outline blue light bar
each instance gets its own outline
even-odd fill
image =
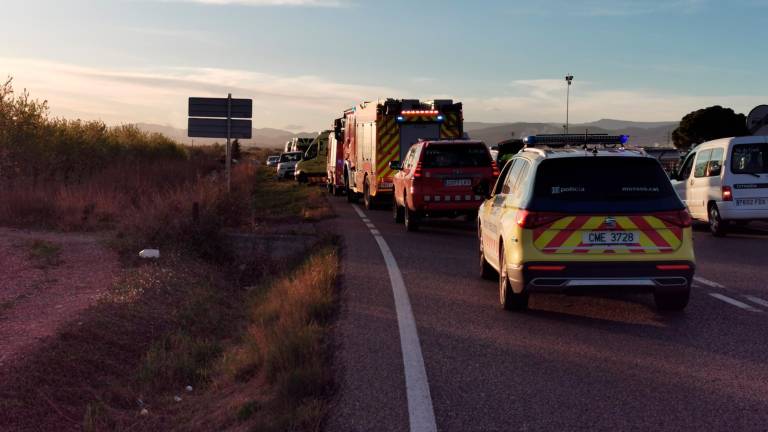
[[[402,122],[404,121],[404,117],[402,116],[397,116],[396,120],[398,121],[396,122]]]
[[[537,135],[527,136],[523,138],[523,144],[530,147],[535,146],[562,147],[573,147],[582,146],[593,144],[593,145],[614,146],[618,145],[622,146],[627,143],[629,139],[628,135],[587,134],[545,134],[543,135]]]

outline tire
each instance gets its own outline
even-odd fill
[[[396,224],[400,224],[404,222],[404,208],[399,206],[396,199],[396,194],[393,194],[392,206],[393,214],[393,219]]]
[[[300,183],[308,183],[308,178],[306,173],[302,172],[303,173],[299,173],[296,177],[296,180]]]
[[[366,210],[373,210],[374,208],[373,197],[370,196],[370,187],[367,176],[364,182],[363,202]]]
[[[709,229],[713,236],[718,237],[722,237],[726,236],[727,232],[727,221],[723,221],[720,215],[719,210],[716,204],[712,203],[708,209],[708,215]]]
[[[357,201],[357,197],[355,193],[351,189],[348,176],[345,176],[344,180],[345,182],[345,187],[347,202],[350,203],[356,203]]]
[[[688,305],[690,296],[690,287],[683,290],[657,291],[654,292],[654,299],[656,306],[659,310],[676,311],[681,311]]]
[[[488,280],[497,280],[498,276],[498,272],[489,264],[485,258],[484,253],[481,228],[478,227],[479,258],[480,268],[480,275],[481,279]]]
[[[404,224],[407,231],[412,232],[418,231],[421,220],[421,216],[418,212],[410,210],[407,204],[404,207]]]
[[[500,247],[498,281],[499,279],[499,300],[501,305],[504,310],[513,311],[522,311],[527,309],[529,301],[529,294],[526,292],[519,294],[514,293],[509,283],[506,269],[504,249],[503,250],[503,243]]]

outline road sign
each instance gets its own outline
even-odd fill
[[[231,138],[237,138],[250,139],[252,134],[252,127],[251,120],[242,120],[245,118],[250,119],[252,115],[252,99],[233,99],[230,93],[227,98],[210,98],[190,97],[188,107],[189,118],[188,123],[188,137],[217,138],[226,138],[226,154],[225,158],[226,164],[227,189],[229,192],[231,185]]]
[[[754,135],[764,135],[768,134],[768,105],[760,105],[752,109],[747,118],[747,129]]]
[[[189,117],[232,118],[246,119],[252,117],[252,99],[246,99],[210,98],[193,97],[189,97]],[[231,102],[231,105],[227,105]]]
[[[188,137],[211,138],[228,138],[227,119],[203,118],[188,118]],[[230,123],[229,138],[250,139],[252,136],[252,124],[251,120],[232,119]]]

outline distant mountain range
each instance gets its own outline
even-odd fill
[[[296,136],[303,137],[314,137],[318,132],[302,132],[296,133],[285,130],[272,128],[256,128],[252,130],[252,139],[248,140],[239,140],[243,146],[256,146],[266,148],[282,148],[287,141]],[[160,133],[176,141],[186,144],[196,144],[205,145],[217,143],[224,143],[226,139],[191,138],[187,137],[187,130],[165,125],[161,125],[144,123],[138,123],[135,125],[146,132],[155,133]]]
[[[570,124],[569,129],[570,133],[593,133],[626,134],[630,136],[630,143],[640,146],[666,146],[670,141],[671,132],[677,127],[678,122],[638,122],[610,119],[602,119],[594,122],[578,124]],[[524,122],[508,123],[495,123],[473,122],[467,121],[464,126],[466,132],[474,139],[482,140],[490,145],[511,138],[539,134],[563,133],[562,125],[550,123],[528,123]],[[253,129],[251,140],[239,140],[243,146],[256,146],[266,148],[280,148],[292,137],[314,137],[319,132],[304,132],[296,133],[285,130],[272,128]],[[137,123],[138,127],[148,132],[160,133],[179,142],[187,144],[192,143],[192,139],[187,137],[186,129],[147,123]],[[208,139],[194,138],[194,144],[204,144],[223,143],[224,139]]]

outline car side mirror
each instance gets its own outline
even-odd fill
[[[402,165],[400,161],[391,161],[389,167],[391,168],[389,169],[395,170],[397,171],[402,170]]]

